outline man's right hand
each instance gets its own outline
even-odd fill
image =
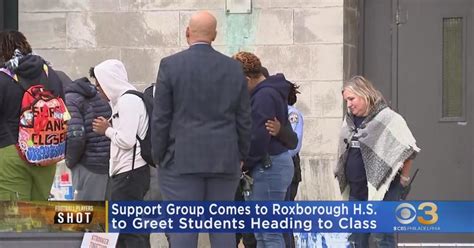
[[[93,125],[93,131],[98,134],[103,135],[105,134],[105,132],[110,125],[110,124],[107,119],[101,116],[93,120],[92,127]]]

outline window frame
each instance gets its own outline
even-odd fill
[[[441,36],[442,41],[441,46],[442,53],[441,70],[440,91],[439,98],[440,96],[439,115],[439,122],[465,122],[467,119],[466,109],[467,97],[467,91],[466,93],[467,85],[466,81],[467,77],[467,45],[468,31],[467,27],[468,19],[466,16],[460,15],[462,16],[451,16],[447,17],[443,16],[441,19]],[[443,101],[444,93],[444,59],[444,46],[445,42],[444,37],[444,20],[452,18],[460,18],[462,26],[462,36],[461,41],[462,41],[461,68],[462,70],[461,75],[462,79],[461,86],[462,91],[461,96],[462,97],[461,104],[462,104],[461,111],[461,115],[452,117],[444,116],[443,115],[444,99]]]

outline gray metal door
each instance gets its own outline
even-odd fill
[[[413,132],[422,151],[413,164],[422,170],[414,184],[411,199],[424,200],[428,199],[439,200],[474,200],[473,172],[474,136],[474,80],[473,76],[474,66],[473,56],[474,42],[473,36],[474,30],[474,0],[400,0],[398,8],[398,67],[396,84],[398,110],[406,119]]]
[[[412,171],[417,168],[422,169],[413,185],[409,200],[474,200],[474,124],[474,37],[474,0],[364,0],[364,61],[363,74],[373,81],[377,88],[381,90],[393,107],[404,116],[422,150],[414,162]],[[399,236],[399,242],[420,243],[474,243],[474,234],[405,234]]]
[[[474,144],[474,58],[474,0],[399,0],[395,17],[398,29],[398,39],[396,48],[395,78],[393,87],[399,112],[405,117],[422,150],[414,162],[414,168],[421,168],[408,199],[423,200],[474,200],[473,170]],[[474,235],[462,234],[451,234],[433,235],[421,234],[419,235],[400,235],[399,242],[458,243],[474,243]]]
[[[18,0],[0,0],[0,31],[7,29],[11,29],[16,30],[18,29]]]

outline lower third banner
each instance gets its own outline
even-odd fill
[[[162,232],[287,232],[341,232],[345,233],[362,232],[387,232],[410,233],[420,232],[437,233],[474,233],[474,202],[444,201],[433,201],[387,202],[383,201],[369,202],[331,201],[321,202],[317,201],[293,202],[148,202],[132,202],[119,201],[107,203],[107,232],[139,233]]]

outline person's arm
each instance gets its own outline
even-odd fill
[[[105,134],[111,141],[111,142],[121,149],[127,150],[128,149],[132,149],[135,145],[137,141],[136,138],[137,132],[139,125],[140,115],[143,110],[145,113],[144,106],[142,111],[136,111],[141,108],[138,106],[143,106],[142,100],[137,96],[129,94],[121,96],[117,104],[118,106],[118,115],[120,120],[118,125],[114,124],[113,128],[110,126],[105,129]]]
[[[285,147],[289,149],[294,149],[297,147],[298,143],[298,139],[297,135],[293,130],[291,125],[288,121],[282,128],[281,124],[277,118],[276,117],[272,120],[268,120],[265,124],[266,128],[270,134],[271,135],[275,137],[281,142],[282,142]]]
[[[66,153],[66,165],[70,168],[74,168],[80,160],[83,154],[85,147],[86,134],[85,132],[84,119],[82,111],[80,102],[84,102],[84,99],[76,99],[79,101],[76,101],[73,99],[75,95],[71,94],[66,94],[66,105],[71,116],[71,118],[68,123],[67,134],[67,139],[66,146],[67,144]]]
[[[242,72],[240,83],[241,82],[240,96],[240,100],[238,109],[236,115],[236,124],[238,139],[238,144],[240,156],[241,168],[244,160],[245,161],[248,155],[250,147],[252,122],[251,117],[251,111],[249,98],[249,94],[247,88],[247,83],[245,77]]]
[[[169,133],[170,131],[173,113],[173,109],[172,86],[171,86],[167,76],[167,65],[166,60],[161,60],[156,83],[154,101],[154,106],[153,110],[151,128],[152,152],[154,163],[159,164],[165,156],[169,141]]]
[[[408,159],[404,161],[402,169],[401,168],[400,182],[403,186],[407,186],[410,180],[409,174],[412,166],[413,160],[409,159]]]
[[[291,156],[293,157],[300,152],[302,145],[303,137],[303,133],[304,121],[302,116],[301,113],[296,110],[294,111],[290,111],[289,116],[289,121],[291,124],[293,131],[296,133],[298,142],[296,148],[290,151]]]
[[[250,169],[254,167],[257,163],[261,162],[262,158],[267,155],[269,145],[271,137],[266,129],[265,125],[266,121],[272,118],[276,115],[274,105],[274,101],[270,94],[265,92],[267,89],[272,90],[274,89],[264,88],[257,93],[256,100],[252,102],[252,109],[251,113],[252,119],[252,128],[251,137],[250,150],[248,158],[245,162],[244,169]]]

